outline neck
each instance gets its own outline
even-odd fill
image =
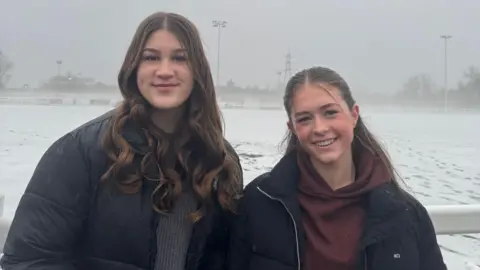
[[[158,128],[167,133],[173,133],[177,127],[180,121],[183,116],[185,111],[183,106],[177,108],[165,110],[155,110],[152,115],[151,118],[154,125]]]
[[[311,160],[313,167],[315,170],[324,180],[331,188],[332,190],[336,190],[349,185],[353,183],[355,178],[355,167],[352,156],[351,151],[343,154],[340,159],[333,163],[329,164],[322,164],[312,159]]]

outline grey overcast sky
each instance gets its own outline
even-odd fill
[[[156,11],[168,11],[180,13],[193,21],[200,30],[214,75],[216,70],[217,31],[212,26],[212,19],[228,20],[228,26],[222,31],[221,65],[221,84],[230,79],[243,86],[256,84],[262,87],[275,84],[277,80],[276,71],[283,69],[285,52],[292,51],[292,72],[314,65],[324,65],[335,69],[343,75],[355,90],[362,91],[396,91],[409,76],[419,72],[429,73],[438,84],[443,84],[444,43],[439,35],[448,34],[454,36],[449,42],[449,85],[454,87],[468,65],[480,65],[480,0],[474,0],[246,0],[142,0],[136,1],[114,0],[0,0],[0,49],[16,63],[10,86],[14,87],[27,83],[33,86],[57,73],[56,59],[60,59],[64,62],[62,70],[83,74],[111,84],[116,83],[116,76],[127,47],[139,22],[145,17]]]

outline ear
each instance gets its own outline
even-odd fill
[[[360,107],[356,104],[355,103],[351,110],[352,120],[353,118],[353,122],[354,128],[357,124],[358,120],[360,116],[359,108]]]
[[[287,127],[293,134],[294,132],[294,128],[291,122],[292,121],[287,121]]]

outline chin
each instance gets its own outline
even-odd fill
[[[338,158],[332,157],[323,157],[313,156],[312,159],[313,159],[317,162],[321,164],[326,164],[324,165],[332,164],[338,161]]]
[[[312,160],[321,164],[326,164],[326,165],[334,163],[340,160],[341,154],[342,153],[334,152],[326,153],[310,152],[310,156]]]
[[[182,106],[185,102],[179,101],[162,100],[156,101],[154,100],[151,104],[155,109],[164,110],[168,110],[177,108]]]
[[[169,110],[174,109],[179,107],[181,106],[174,104],[176,105],[164,104],[152,104],[152,107],[158,110]]]

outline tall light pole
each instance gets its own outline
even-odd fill
[[[63,62],[61,61],[63,60],[58,60],[56,61],[57,67],[57,76],[60,76],[61,74],[61,66]]]
[[[282,71],[277,71],[276,73],[278,77],[277,82],[276,89],[274,90],[281,91],[281,79]]]
[[[448,55],[447,51],[448,52],[447,48],[448,40],[452,38],[452,36],[450,35],[443,35],[439,36],[443,39],[444,39],[444,112],[447,112],[448,106]]]
[[[227,21],[212,20],[212,26],[218,28],[218,35],[217,54],[217,80],[216,84],[219,85],[220,83],[220,53],[221,35],[221,28],[225,28],[227,24]]]

